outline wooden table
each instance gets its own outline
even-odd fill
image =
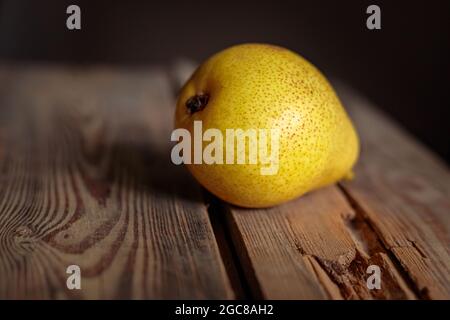
[[[354,180],[322,189],[280,206],[264,210],[245,210],[223,203],[202,189],[181,166],[174,166],[170,160],[170,138],[177,86],[191,70],[189,64],[183,63],[174,67],[118,68],[95,67],[21,66],[1,65],[0,70],[0,298],[89,299],[146,298],[230,299],[239,298],[290,299],[450,299],[450,177],[448,168],[428,150],[348,87],[337,83],[336,88],[357,127],[362,140],[362,152]],[[66,268],[73,263],[81,268],[82,290],[68,290]],[[367,288],[368,265],[378,265],[381,270],[381,290]]]

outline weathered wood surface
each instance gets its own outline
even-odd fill
[[[448,168],[350,89],[337,84],[337,89],[356,124],[362,140],[362,152],[355,180],[319,190],[280,206],[263,210],[249,210],[234,207],[216,200],[207,210],[210,195],[204,199],[200,188],[183,169],[170,164],[169,139],[176,86],[192,71],[192,65],[186,61],[172,69],[150,68],[142,70],[80,69],[0,67],[0,298],[230,298],[243,296],[274,299],[450,299],[449,201],[450,181]],[[80,265],[83,277],[81,291],[66,290],[66,266],[70,264]],[[382,290],[369,290],[366,285],[366,267],[373,264],[380,266],[382,273]]]
[[[435,299],[450,299],[450,174],[448,168],[426,149],[371,106],[369,102],[347,89],[342,88],[341,94],[349,109],[362,136],[362,148],[361,159],[356,168],[357,180],[341,184],[343,189],[361,216],[369,225],[382,242],[384,246],[400,264],[405,274],[410,280],[419,297]]]
[[[0,74],[0,298],[200,298],[225,299],[234,297],[217,245],[199,187],[181,167],[172,166],[170,162],[170,136],[174,103],[167,74],[160,69],[111,71],[99,68],[80,70],[49,68],[3,68]],[[82,289],[69,291],[66,287],[66,267],[72,264],[80,265],[82,275]]]

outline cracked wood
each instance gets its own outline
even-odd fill
[[[347,87],[342,85],[338,87],[345,104],[349,110],[362,137],[362,147],[361,158],[355,169],[356,179],[351,182],[343,182],[342,187],[350,201],[373,230],[399,263],[419,296],[428,299],[450,299],[450,173],[445,164],[405,132],[397,127],[395,123],[373,108],[368,101],[356,94]]]

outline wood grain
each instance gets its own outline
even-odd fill
[[[217,245],[200,190],[183,168],[171,165],[169,147],[173,101],[167,75],[162,69],[128,70],[112,71],[104,68],[80,69],[2,67],[0,73],[0,298],[52,299],[81,298],[87,299],[144,298],[200,298],[225,299],[234,297]],[[66,287],[66,267],[72,264],[80,265],[82,275],[82,289],[69,291]]]
[[[248,269],[252,271],[259,285],[260,295],[265,298],[274,299],[319,299],[323,298],[340,299],[409,299],[415,297],[376,238],[360,234],[356,229],[358,222],[355,213],[337,187],[332,186],[311,193],[283,205],[264,210],[249,210],[231,207],[228,217],[235,233],[235,240],[241,251]],[[368,276],[366,268],[373,264],[380,266],[383,274],[383,290],[368,290],[366,283]]]
[[[252,297],[275,299],[450,299],[450,215],[450,181],[448,168],[426,149],[352,90],[340,84],[335,87],[357,126],[362,142],[361,158],[356,169],[356,180],[318,190],[278,207],[262,210],[251,210],[234,207],[215,199],[209,215],[217,215],[220,232],[213,229],[200,188],[183,168],[171,165],[169,143],[175,92],[192,70],[193,64],[184,60],[169,71],[161,68],[132,69],[33,67],[0,67],[0,298],[112,299],[117,298],[234,298],[237,294],[236,287],[249,285]],[[66,290],[66,266],[78,264],[82,271],[82,290]],[[382,290],[368,290],[366,267],[373,264],[380,266],[382,273]],[[230,280],[246,282],[238,285],[230,284]]]

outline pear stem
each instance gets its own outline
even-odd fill
[[[207,94],[196,94],[188,99],[185,104],[191,114],[200,111],[204,109],[208,103],[209,99],[209,95]]]

